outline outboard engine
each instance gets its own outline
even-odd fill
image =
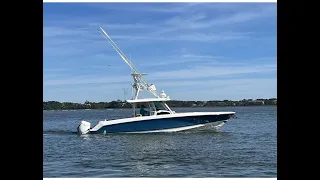
[[[88,133],[90,129],[91,124],[90,123],[90,122],[85,121],[81,121],[81,122],[77,129],[79,134],[82,135]]]

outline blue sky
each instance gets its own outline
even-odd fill
[[[121,49],[128,56],[139,71],[148,74],[145,78],[148,82],[156,85],[158,94],[163,90],[174,100],[234,100],[264,98],[272,98],[277,96],[276,21],[276,3],[44,3],[44,25],[43,30],[44,36],[43,43],[44,61],[43,72],[44,76],[43,83],[44,101],[54,100],[59,101],[83,102],[87,100],[96,102],[129,99],[131,95],[130,83],[131,83],[130,69],[116,52],[97,30],[97,24],[101,25]],[[129,93],[124,97],[124,89]]]

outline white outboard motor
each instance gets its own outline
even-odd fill
[[[81,121],[81,122],[77,129],[79,134],[82,135],[88,133],[90,129],[91,124],[90,123],[90,122],[85,121]]]

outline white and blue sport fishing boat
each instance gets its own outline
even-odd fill
[[[231,118],[235,116],[235,112],[185,112],[181,113],[170,110],[172,109],[165,103],[171,99],[162,90],[162,93],[158,95],[154,84],[149,84],[143,77],[144,74],[139,72],[128,58],[124,54],[105,31],[99,26],[98,27],[99,31],[108,41],[111,45],[130,68],[133,79],[132,87],[135,91],[133,94],[133,98],[126,101],[132,104],[133,113],[132,117],[119,119],[98,121],[100,122],[92,128],[90,123],[86,121],[81,121],[81,122],[77,129],[79,134],[94,134],[117,133],[142,133],[165,132],[175,132],[189,130],[197,128],[200,129],[212,128],[216,129],[226,123]],[[146,90],[152,94],[155,98],[138,98],[139,94],[142,90]]]

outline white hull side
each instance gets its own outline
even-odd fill
[[[101,127],[111,125],[125,123],[129,122],[146,121],[158,119],[170,118],[181,117],[201,116],[206,115],[218,115],[231,114],[235,114],[235,112],[189,112],[185,113],[179,113],[164,115],[152,116],[148,116],[136,117],[119,119],[113,120],[103,121],[99,121],[99,123],[89,131],[96,131],[100,129]],[[180,129],[178,128],[173,128],[176,129]],[[180,128],[184,128],[186,127],[182,127]],[[159,131],[161,130],[156,130]]]

